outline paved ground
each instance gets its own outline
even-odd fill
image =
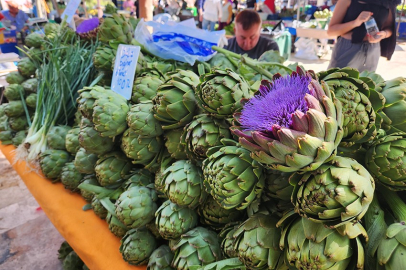
[[[14,270],[18,269],[25,270],[56,270],[61,269],[61,265],[57,258],[57,251],[60,245],[64,241],[62,237],[50,222],[40,208],[35,200],[30,194],[22,181],[11,167],[0,151],[0,270]],[[377,72],[386,79],[392,79],[399,76],[406,76],[406,42],[400,42],[391,61],[387,61],[381,58]],[[317,72],[327,69],[328,64],[331,53],[321,59],[316,61],[309,61],[298,59],[292,56],[289,62],[298,62],[304,65],[306,69],[312,69]]]

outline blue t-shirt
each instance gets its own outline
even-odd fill
[[[11,25],[15,25],[17,29],[16,28],[17,32],[20,32],[24,26],[24,25],[29,18],[28,15],[21,10],[20,9],[16,17],[14,17],[10,14],[9,10],[4,10],[6,11],[2,11],[2,13],[5,17],[5,18],[11,22]]]

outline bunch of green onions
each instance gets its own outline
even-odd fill
[[[82,42],[75,37],[68,40],[63,36],[67,34],[66,28],[62,25],[60,34],[51,40],[48,40],[46,44],[47,49],[43,51],[44,55],[43,63],[38,69],[38,81],[36,109],[32,123],[29,128],[27,136],[23,144],[18,147],[16,156],[18,160],[25,160],[33,165],[37,164],[38,156],[47,149],[47,134],[51,127],[58,125],[68,125],[73,118],[76,111],[76,105],[77,91],[85,86],[87,86],[97,83],[94,79],[96,72],[93,66],[92,56],[97,46],[97,42]]]

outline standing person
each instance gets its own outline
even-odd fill
[[[274,41],[270,39],[260,36],[260,31],[262,26],[262,22],[260,17],[258,13],[253,10],[247,9],[242,11],[236,16],[235,21],[235,28],[234,26],[235,37],[228,40],[228,46],[225,47],[226,49],[234,52],[240,54],[248,54],[249,58],[257,59],[265,52],[271,50],[279,51],[278,44]]]
[[[17,33],[18,32],[22,32],[28,28],[24,24],[27,23],[29,18],[27,14],[20,10],[17,3],[12,1],[7,1],[9,2],[6,2],[10,10],[6,10],[2,11],[3,16],[4,15],[5,19],[10,21],[12,26],[13,24],[16,28]]]
[[[339,0],[336,5],[327,33],[331,36],[338,36],[337,42],[333,50],[332,57],[328,68],[338,67],[342,68],[347,66],[358,69],[361,73],[363,70],[376,71],[380,55],[390,60],[396,46],[395,9],[398,4],[400,4],[401,0]],[[368,35],[364,23],[369,20],[372,15],[377,24],[379,31],[375,36]]]
[[[231,22],[233,10],[232,12],[232,6],[229,0],[223,0],[222,7],[222,14],[221,21],[219,21],[219,26],[218,30],[220,30],[225,29],[223,28],[231,23]]]
[[[222,13],[221,0],[203,0],[204,4],[203,5],[203,9],[199,11],[200,15],[203,19],[202,25],[202,29],[212,31],[214,31],[216,23],[221,21],[222,17]]]

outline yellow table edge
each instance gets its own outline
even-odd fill
[[[11,145],[0,145],[0,149],[18,174],[22,179],[30,192],[36,200],[51,222],[77,253],[87,266],[92,270],[123,270],[127,269],[138,270],[146,270],[145,266],[139,267],[130,265],[124,261],[119,251],[120,243],[120,239],[113,235],[109,230],[106,221],[102,220],[94,214],[92,210],[84,211],[81,208],[87,203],[79,194],[68,192],[61,183],[54,184],[49,180],[42,176],[29,170],[24,160],[17,163],[14,162],[14,154],[15,147]]]

